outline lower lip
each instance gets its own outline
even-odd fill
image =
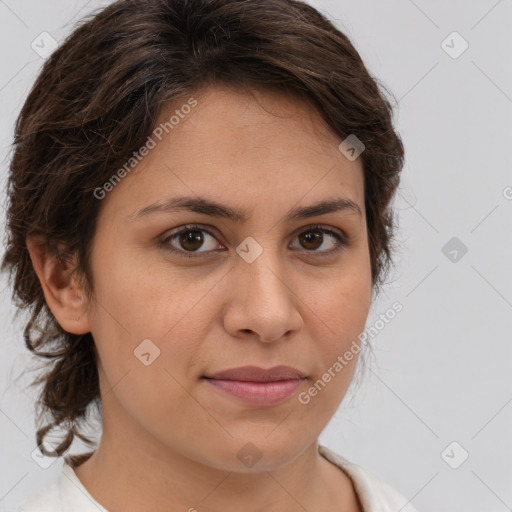
[[[250,404],[262,406],[274,405],[282,402],[292,396],[305,379],[293,379],[280,381],[266,382],[255,382],[228,380],[206,379],[210,384],[224,392],[241,399],[245,402]]]

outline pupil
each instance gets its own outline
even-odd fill
[[[309,231],[311,232],[307,232],[307,234],[303,235],[306,240],[305,247],[309,249],[314,249],[318,248],[321,244],[322,234],[318,232]],[[312,242],[313,246],[313,247],[309,246]],[[315,244],[315,241],[320,243]]]
[[[182,235],[180,242],[184,248],[187,248],[191,250],[195,250],[201,247],[202,243],[202,232],[195,230],[197,231],[190,231]],[[192,246],[187,247],[187,244],[192,244]]]

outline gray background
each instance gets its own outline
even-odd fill
[[[512,176],[509,153],[512,131],[512,0],[449,1],[403,0],[310,0],[311,4],[326,14],[350,37],[372,73],[392,91],[397,100],[396,125],[405,143],[406,159],[401,188],[396,201],[400,225],[397,267],[367,321],[369,326],[397,300],[404,310],[372,339],[376,361],[366,374],[366,381],[351,401],[347,397],[319,441],[391,483],[421,511],[512,511],[512,381],[511,376],[512,346]],[[0,367],[0,511],[13,511],[25,497],[57,480],[60,464],[43,469],[30,458],[36,445],[33,406],[35,390],[23,389],[31,377],[22,371],[29,361],[22,337],[22,321],[13,322],[14,308],[5,275],[0,280],[0,320],[2,328]],[[14,120],[43,62],[30,43],[46,30],[59,42],[83,14],[111,2],[0,0],[0,171],[4,185]],[[457,259],[444,246],[454,237],[468,249],[465,255],[459,249]],[[448,36],[455,30],[469,43],[468,49],[456,58],[448,55],[461,49],[461,40]],[[2,208],[1,236],[5,234]],[[464,454],[470,455],[458,468]]]

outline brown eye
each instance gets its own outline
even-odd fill
[[[301,234],[300,237],[301,243],[303,247],[309,250],[315,250],[319,248],[323,242],[323,234],[317,232],[309,231]]]
[[[185,226],[171,234],[159,243],[166,247],[171,252],[178,253],[186,257],[200,257],[202,253],[215,252],[220,244],[216,240],[213,234],[207,228],[200,226]],[[204,250],[198,250],[202,248],[207,248]]]
[[[348,246],[348,241],[339,233],[330,229],[318,226],[314,226],[300,233],[298,237],[301,247],[307,251],[307,252],[318,253],[318,255],[326,255],[331,254]],[[321,250],[322,246],[324,246],[324,250]]]
[[[192,251],[197,251],[201,247],[204,242],[204,238],[200,230],[196,230],[192,231],[188,231],[178,235],[177,236],[179,243],[184,249]]]

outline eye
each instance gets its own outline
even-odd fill
[[[214,235],[207,229],[203,226],[197,225],[188,225],[181,228],[160,242],[160,244],[167,247],[170,252],[177,253],[189,258],[198,257],[193,253],[202,252],[208,252],[208,250],[215,250],[215,245],[220,245],[211,242],[216,240],[215,239]],[[205,243],[205,238],[206,240],[206,250],[201,251],[197,250],[202,247]],[[176,240],[180,247],[176,248],[171,242]],[[204,235],[206,232],[206,237]]]
[[[173,232],[159,243],[171,252],[188,258],[201,257],[199,253],[203,253],[214,252],[223,248],[216,240],[211,231],[202,225],[186,225]],[[320,226],[313,226],[303,231],[297,236],[303,249],[310,253],[319,253],[318,256],[325,256],[336,252],[349,245],[348,241],[345,236],[338,232],[328,228]],[[319,251],[323,245],[324,249]]]
[[[326,256],[339,251],[349,245],[347,238],[340,233],[329,228],[318,226],[312,226],[298,235],[301,245],[308,252],[319,253],[319,256]],[[324,246],[324,250],[317,250],[323,246]],[[326,242],[326,238],[331,240]],[[325,249],[325,245],[327,245],[328,249]],[[328,234],[328,238],[324,236]]]

